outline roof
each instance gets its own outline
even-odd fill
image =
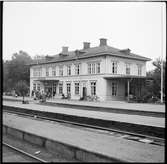
[[[119,49],[105,45],[106,46],[101,46],[93,47],[85,49],[78,50],[72,51],[68,51],[67,54],[59,54],[51,56],[48,58],[47,59],[38,61],[38,64],[36,60],[36,62],[29,64],[32,65],[44,64],[53,63],[67,61],[79,59],[94,57],[108,55],[117,57],[133,59],[138,60],[145,61],[149,61],[152,59],[144,57],[139,55],[137,55],[133,53],[128,53],[128,54],[120,49]]]

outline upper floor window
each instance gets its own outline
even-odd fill
[[[76,64],[75,67],[75,75],[79,75],[80,73],[80,64]]]
[[[79,93],[79,83],[77,83],[79,82],[75,83],[75,94],[78,95]]]
[[[96,74],[100,73],[100,63],[88,63],[88,74]]]
[[[130,72],[130,64],[128,63],[126,63],[126,74],[128,74],[129,76]]]
[[[68,76],[71,75],[71,66],[69,66],[71,65],[67,66],[67,74]]]
[[[59,69],[59,76],[63,76],[63,66],[60,66]]]
[[[138,65],[138,75],[141,76],[142,74],[142,66],[140,65]]]
[[[42,76],[42,69],[40,68],[34,68],[33,71],[33,75],[34,77],[38,77]]]
[[[91,82],[91,95],[96,95],[96,82]]]
[[[89,62],[88,67],[88,74],[91,74],[91,64]]]
[[[100,73],[100,63],[96,63],[96,73]]]
[[[95,74],[95,63],[92,63],[91,69],[91,73],[94,74]]]
[[[46,68],[46,76],[49,76],[49,68]]]
[[[118,62],[114,61],[112,63],[112,72],[113,74],[117,74],[117,63]]]
[[[116,96],[117,94],[117,83],[116,82],[112,82],[112,96]]]
[[[52,67],[52,76],[56,76],[56,67]]]

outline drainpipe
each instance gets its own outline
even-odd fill
[[[128,103],[129,101],[129,78],[127,82],[128,82],[127,90],[128,92],[127,91],[128,95]]]

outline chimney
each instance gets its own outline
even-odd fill
[[[88,42],[83,42],[83,49],[87,49],[90,48],[90,43]]]
[[[131,51],[128,47],[127,49],[120,50],[120,52],[122,52],[126,54],[127,55],[129,55]]]
[[[107,44],[107,39],[104,38],[100,38],[100,46],[106,46]]]
[[[68,47],[62,47],[62,54],[67,54],[68,52]]]

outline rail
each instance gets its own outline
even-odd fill
[[[19,152],[19,153],[29,157],[30,158],[34,159],[39,162],[46,163],[49,161],[46,161],[40,158],[33,155],[22,150],[11,145],[7,143],[3,142],[3,145],[10,148],[11,149],[17,152]]]
[[[108,128],[92,125],[80,123],[72,121],[68,121],[61,119],[46,117],[38,115],[24,113],[24,111],[20,112],[16,111],[10,111],[5,109],[4,112],[11,113],[24,116],[33,118],[34,119],[39,119],[52,121],[57,122],[61,122],[61,123],[74,125],[86,128],[95,129],[105,131],[110,133],[113,132],[117,134],[121,134],[122,136],[125,136],[125,137],[126,139],[133,140],[140,142],[142,142],[139,140],[146,139],[147,141],[149,140],[151,141],[150,144],[154,144],[163,146],[165,142],[165,139],[163,138],[151,136],[143,134],[136,133],[125,131],[124,131],[117,129]],[[128,135],[129,136],[127,136],[124,135]]]

